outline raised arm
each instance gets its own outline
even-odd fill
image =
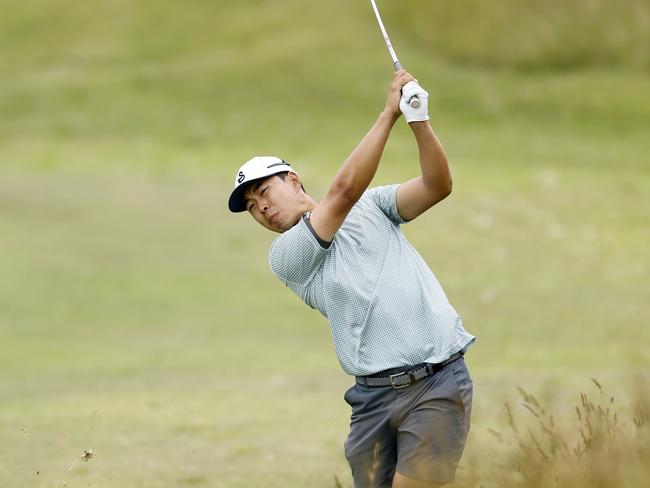
[[[397,192],[397,205],[399,213],[405,220],[411,220],[417,217],[450,194],[452,189],[452,179],[447,159],[442,146],[428,121],[417,121],[409,123],[418,144],[421,175],[400,185]]]
[[[350,210],[359,199],[374,177],[386,143],[391,130],[401,113],[399,107],[400,93],[401,87],[414,78],[404,70],[396,72],[390,85],[386,106],[375,123],[363,139],[346,160],[337,173],[327,193],[321,202],[312,210],[310,220],[312,226],[317,235],[324,241],[331,241]]]

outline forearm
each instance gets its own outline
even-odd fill
[[[417,217],[437,203],[447,197],[451,193],[452,183],[450,171],[444,151],[428,121],[422,122],[413,122],[409,124],[414,133],[419,149],[421,175],[400,185],[397,192],[397,205],[400,215],[406,220],[411,220]]]
[[[374,177],[391,130],[400,114],[383,111],[373,126],[359,144],[348,157],[338,172],[332,185],[333,188],[338,188],[348,199],[356,201],[364,192]]]
[[[409,124],[415,136],[419,151],[419,158],[422,176],[422,180],[426,187],[437,193],[448,193],[451,191],[452,181],[450,169],[448,163],[443,147],[433,130],[429,122],[413,122]]]

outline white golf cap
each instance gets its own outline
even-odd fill
[[[229,209],[233,212],[241,212],[246,210],[246,206],[244,198],[244,193],[251,182],[279,173],[290,171],[296,173],[291,167],[289,163],[280,158],[272,156],[259,156],[251,159],[241,166],[235,178],[235,187],[229,198]]]

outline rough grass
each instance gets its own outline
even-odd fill
[[[623,403],[607,393],[597,380],[593,379],[591,393],[581,393],[572,416],[565,407],[552,403],[552,410],[530,393],[519,387],[520,401],[516,414],[512,405],[506,402],[503,416],[507,422],[507,431],[487,429],[494,438],[489,458],[483,457],[487,451],[471,450],[457,482],[458,487],[578,487],[600,487],[605,488],[642,486],[650,474],[650,435],[647,424],[650,413],[647,380],[635,384],[637,389]]]

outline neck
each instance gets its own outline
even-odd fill
[[[312,211],[316,206],[318,204],[308,195],[306,195],[305,208],[304,212],[303,213]]]
[[[297,224],[305,213],[310,212],[315,208],[317,204],[315,200],[308,195],[305,194],[300,206],[301,210],[299,216],[294,225]]]

